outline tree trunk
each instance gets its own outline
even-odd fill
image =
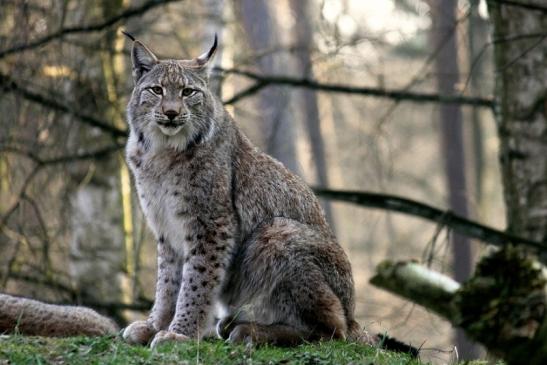
[[[547,29],[547,15],[543,12],[512,5],[502,5],[495,2],[488,2],[490,12],[494,27],[496,80],[495,98],[497,103],[496,116],[500,141],[500,158],[507,215],[508,231],[538,241],[545,241],[547,233],[547,141],[545,137],[547,132],[547,43],[545,39],[545,29]],[[545,0],[528,1],[521,2],[545,6]],[[518,35],[520,39],[510,39]],[[544,256],[541,261],[547,262]]]
[[[461,108],[456,104],[442,104],[440,108],[441,138],[441,147],[445,170],[450,209],[459,215],[466,217],[468,214],[465,163],[463,148],[463,139],[462,116]],[[455,15],[457,0],[440,0],[432,2],[432,21],[431,36],[433,49],[440,49],[435,61],[437,74],[438,90],[441,95],[456,95],[456,86],[459,80],[458,55],[454,26],[456,22]],[[471,272],[471,252],[469,239],[454,232],[451,242],[453,248],[455,279],[460,282],[466,280]],[[477,350],[466,338],[462,331],[456,331],[456,345],[461,358],[466,359],[476,358]]]
[[[291,117],[290,102],[290,91],[285,87],[271,86],[262,90],[259,94],[259,109],[262,114],[262,134],[265,142],[266,152],[283,163],[291,171],[301,175],[297,157],[295,142],[296,129],[294,125],[294,121]],[[250,48],[254,51],[257,66],[262,73],[268,75],[282,74],[282,70],[287,69],[287,60],[274,48],[279,47],[278,28],[273,15],[272,3],[265,0],[239,0],[238,14],[242,21]]]
[[[312,156],[316,170],[317,180],[317,185],[321,187],[329,187],[326,156],[325,155],[325,147],[322,134],[317,99],[315,91],[308,89],[303,89],[299,91],[301,98],[300,105],[305,122],[305,129],[311,148]],[[308,0],[291,0],[290,5],[295,19],[299,19],[294,24],[294,35],[296,47],[296,58],[298,71],[301,77],[309,79],[314,79],[313,74],[313,67],[310,55],[311,49],[314,43],[313,36],[312,21],[312,17]],[[322,199],[322,205],[329,222],[334,229],[330,202],[326,200]]]

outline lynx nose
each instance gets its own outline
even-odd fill
[[[170,121],[173,121],[179,114],[180,113],[174,110],[166,110],[168,111],[164,111],[164,115],[166,115]]]

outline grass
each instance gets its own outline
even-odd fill
[[[422,363],[417,360],[411,359],[409,355],[380,350],[373,347],[338,341],[302,345],[294,348],[265,347],[233,346],[218,340],[212,340],[162,345],[153,350],[147,347],[131,346],[114,337],[98,337],[50,338],[13,335],[11,336],[0,336],[0,365],[15,364],[67,364],[71,365],[114,364],[219,364],[229,364],[247,365],[256,364],[275,365],[279,364],[310,365],[376,364],[397,365],[418,365]]]

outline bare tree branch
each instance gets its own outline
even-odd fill
[[[224,104],[231,104],[250,96],[257,92],[261,89],[270,85],[283,85],[313,89],[318,91],[333,92],[365,95],[367,96],[422,103],[426,102],[447,103],[454,103],[473,106],[493,108],[495,103],[492,99],[475,97],[469,97],[461,95],[442,95],[431,93],[410,92],[401,90],[394,90],[370,87],[362,87],[338,84],[328,84],[305,78],[297,78],[275,75],[262,75],[248,71],[235,69],[223,69],[217,68],[217,71],[221,71],[228,74],[234,74],[246,77],[256,81],[256,84],[235,95],[228,100],[224,101]]]
[[[32,49],[39,47],[48,43],[53,40],[57,39],[70,34],[101,31],[120,22],[145,13],[149,10],[162,5],[181,0],[149,0],[140,6],[128,9],[121,13],[99,23],[63,28],[51,34],[45,36],[34,41],[9,48],[0,51],[0,59],[10,54]]]
[[[530,10],[539,11],[545,13],[547,13],[547,7],[529,2],[527,3],[521,1],[511,0],[486,0],[488,4],[489,3],[494,3],[508,6],[517,7]]]
[[[117,145],[108,146],[98,150],[81,153],[73,155],[68,155],[56,157],[45,159],[40,160],[39,164],[46,165],[50,165],[68,163],[78,161],[93,159],[99,159],[103,157],[107,156],[124,148],[124,144],[115,144]]]
[[[7,145],[3,147],[0,141],[0,151],[8,153],[12,153],[27,157],[39,166],[53,165],[93,159],[99,159],[109,155],[122,149],[125,146],[121,144],[117,144],[92,151],[71,155],[66,155],[48,158],[43,158],[34,152]]]
[[[504,246],[511,243],[529,246],[542,251],[547,251],[547,243],[534,241],[523,237],[519,237],[506,232],[495,229],[462,217],[455,214],[450,211],[442,210],[420,202],[405,198],[386,194],[355,191],[343,191],[315,188],[314,190],[316,194],[324,198],[351,203],[366,207],[383,209],[420,217],[434,222],[443,224],[451,228],[458,233],[498,246]]]
[[[95,117],[83,113],[70,107],[70,106],[54,99],[27,89],[18,84],[7,75],[0,73],[0,89],[6,92],[10,92],[18,94],[28,100],[42,105],[58,111],[72,115],[84,123],[102,130],[111,134],[116,137],[127,137],[127,131],[119,129]]]

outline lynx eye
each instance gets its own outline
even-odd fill
[[[152,86],[154,87],[150,87],[150,90],[154,93],[158,95],[162,95],[163,94],[163,90],[162,87],[158,86]]]
[[[184,88],[182,92],[182,96],[187,97],[194,95],[197,91],[197,90],[189,88]]]

